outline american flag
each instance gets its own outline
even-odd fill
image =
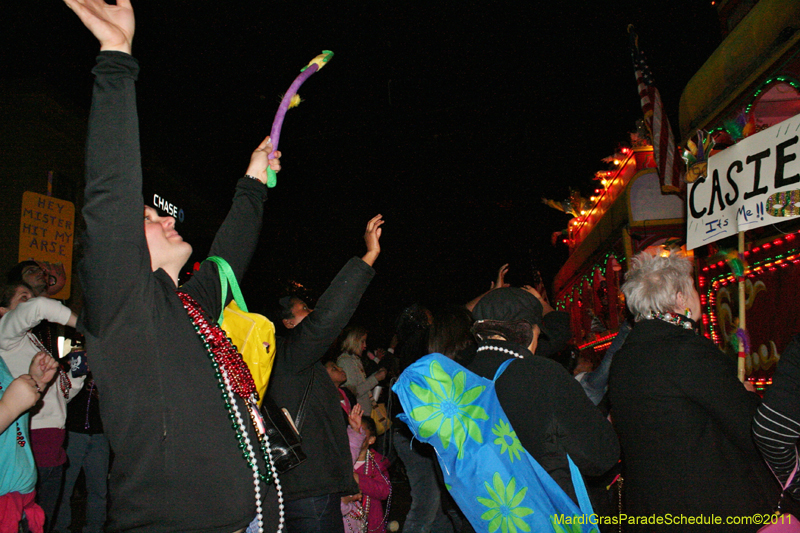
[[[632,55],[642,110],[644,114],[645,123],[651,135],[655,160],[663,193],[681,193],[685,190],[684,171],[683,161],[678,153],[669,121],[664,109],[660,94],[654,84],[652,74],[646,62],[644,54],[638,48],[638,36],[630,25],[628,29],[630,35]]]

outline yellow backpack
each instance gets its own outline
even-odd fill
[[[235,276],[230,266],[224,258],[213,256],[206,259],[217,264],[220,276],[222,301],[223,305],[227,298],[228,285],[230,285],[233,299],[224,309],[218,321],[220,325],[230,338],[233,344],[241,354],[253,377],[259,396],[259,407],[262,402],[265,394],[273,366],[276,348],[275,329],[274,324],[263,315],[249,312]]]

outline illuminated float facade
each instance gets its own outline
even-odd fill
[[[747,2],[723,2],[719,9],[726,37],[718,48],[689,82],[681,96],[680,113],[680,133],[683,143],[695,137],[699,129],[712,135],[736,128],[736,123],[750,123],[754,134],[800,114],[800,13],[800,3],[790,0],[762,0],[751,7]],[[800,299],[800,220],[790,218],[784,222],[747,231],[745,235],[745,280],[746,324],[750,345],[745,361],[745,374],[759,389],[769,384],[780,353],[795,334],[800,333],[800,315],[797,304]],[[695,250],[703,316],[704,333],[726,352],[732,353],[738,321],[738,282],[721,255],[727,250],[737,250],[735,239],[729,238]]]
[[[681,198],[673,194],[662,194],[651,145],[623,147],[613,157],[613,170],[599,172],[597,176],[605,187],[598,190],[591,205],[585,212],[571,220],[564,240],[570,249],[570,256],[554,279],[555,308],[570,313],[573,336],[572,343],[582,350],[604,351],[616,334],[625,316],[625,304],[620,291],[623,275],[632,256],[639,251],[679,241],[684,233],[685,205]]]
[[[686,200],[661,192],[650,145],[620,149],[614,169],[597,173],[606,186],[589,211],[572,220],[564,238],[571,255],[554,279],[555,308],[571,313],[572,341],[579,349],[602,354],[615,336],[624,315],[624,303],[619,288],[632,256],[640,251],[684,244],[686,237]],[[700,130],[714,136],[744,117],[759,132],[800,113],[800,3],[795,0],[762,0],[756,3],[737,0],[724,0],[716,5],[725,39],[686,86],[681,97],[678,145],[685,146]],[[789,341],[800,329],[800,222],[800,217],[747,232],[744,259],[746,263],[746,321],[750,344],[745,366],[745,375],[761,389],[770,383],[774,364]],[[702,332],[734,358],[732,343],[738,323],[738,282],[721,253],[736,249],[735,237],[695,249],[696,273],[703,307]],[[800,143],[793,148],[800,162]]]

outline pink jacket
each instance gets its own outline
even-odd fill
[[[362,507],[368,509],[367,520],[369,533],[385,533],[385,527],[384,512],[382,502],[388,499],[391,493],[391,484],[389,480],[388,467],[389,463],[383,456],[376,452],[370,450],[366,462],[355,471],[359,476],[359,487],[363,496]]]
[[[359,477],[359,489],[363,497],[361,504],[362,509],[368,508],[368,533],[385,533],[385,525],[382,501],[387,500],[391,493],[388,470],[389,462],[380,454],[370,450],[367,461],[354,471]],[[365,434],[355,432],[349,426],[347,430],[352,458],[354,463],[357,461],[361,446],[365,438]],[[347,516],[349,512],[357,507],[355,503],[341,505],[342,513],[346,521],[351,519]],[[351,527],[356,526],[355,521],[350,521]],[[370,469],[367,474],[367,465]]]

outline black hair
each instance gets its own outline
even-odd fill
[[[280,312],[280,316],[281,320],[288,320],[294,318],[293,307],[296,301],[302,301],[301,299],[293,295],[289,295],[284,297],[279,300]]]
[[[419,332],[428,329],[429,325],[428,313],[426,308],[419,304],[415,303],[405,308],[401,313],[396,321],[395,330],[399,342],[402,343]]]
[[[29,266],[39,266],[37,262],[32,260],[27,260],[19,263],[13,267],[7,272],[6,277],[6,283],[11,284],[23,281],[22,273],[25,268]]]
[[[431,353],[436,352],[444,354],[452,359],[474,342],[472,334],[470,330],[473,322],[472,314],[465,306],[448,306],[435,314],[428,335],[428,349]]]
[[[33,293],[33,289],[28,284],[20,280],[15,282],[11,282],[3,286],[0,290],[0,307],[8,308],[10,306],[12,298],[16,295],[17,289],[21,286],[26,288]]]
[[[375,422],[370,416],[364,415],[362,417],[362,424],[366,429],[368,433],[367,438],[371,437],[378,437],[377,428]]]

